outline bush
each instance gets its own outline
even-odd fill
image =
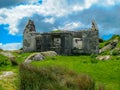
[[[115,49],[112,51],[112,55],[119,55],[120,53],[120,51]]]
[[[12,66],[17,66],[18,64],[14,57],[12,57],[8,59],[11,61]]]
[[[11,65],[11,64],[7,57],[6,57],[2,55],[0,55],[0,66],[4,66]]]
[[[105,41],[101,38],[99,38],[99,42],[101,43]]]
[[[77,85],[78,83],[79,90],[95,90],[95,82],[94,82],[92,78],[91,80],[91,77],[85,74],[81,75],[79,75],[76,80],[77,80]]]
[[[75,73],[74,72],[61,67],[55,66],[49,66],[39,67],[41,68],[31,66],[27,64],[21,64],[20,67],[19,72],[20,70],[20,90],[95,90],[95,83],[92,78],[87,75],[80,75],[80,76]]]

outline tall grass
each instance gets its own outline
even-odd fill
[[[41,67],[37,68],[39,67],[34,67],[27,64],[21,64],[20,67],[20,85],[19,89],[22,90],[95,90],[95,83],[93,79],[89,76],[84,74],[80,75],[78,75],[72,71],[66,69],[62,67],[54,66],[49,66]]]
[[[111,59],[106,61],[98,61],[96,64],[94,61],[94,63],[90,60],[94,60],[95,59],[90,56],[56,56],[58,57],[54,57],[54,61],[52,58],[47,58],[46,60],[38,62],[32,62],[31,64],[35,66],[42,66],[55,65],[59,65],[63,67],[69,68],[69,69],[74,71],[79,74],[80,73],[85,73],[93,77],[96,82],[96,84],[98,88],[100,83],[102,83],[104,87],[105,85],[106,90],[119,90],[120,75],[119,70],[120,72],[120,57],[118,56],[111,56]]]

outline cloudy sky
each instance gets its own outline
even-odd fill
[[[23,32],[26,22],[30,19],[34,20],[34,22],[36,26],[36,30],[39,32],[47,32],[53,30],[59,29],[68,30],[78,30],[91,27],[91,21],[94,20],[96,21],[99,31],[100,37],[104,39],[108,39],[114,34],[119,34],[120,36],[120,0],[0,0],[0,48],[7,50],[11,50],[18,49],[22,47],[22,36]]]

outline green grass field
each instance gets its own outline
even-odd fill
[[[45,59],[45,60],[33,62],[31,63],[33,66],[40,67],[53,65],[67,68],[74,71],[75,72],[79,74],[84,73],[91,76],[96,82],[97,84],[95,85],[97,85],[101,84],[105,86],[106,89],[104,90],[120,90],[120,56],[110,56],[113,57],[109,60],[103,61],[99,61],[94,58],[96,57],[86,56],[57,56],[55,57],[50,57]],[[7,83],[9,83],[9,84],[5,84],[5,81],[1,80],[0,83],[0,89],[2,90],[3,87],[3,89],[4,90],[9,90],[9,85],[10,85],[15,88],[12,89],[15,90],[16,90],[15,81],[16,81],[17,77],[13,77],[14,79],[12,83],[11,80],[7,80]],[[8,61],[7,64],[9,65],[4,66],[0,66],[0,73],[1,75],[2,71],[12,71],[16,73],[18,76],[18,66],[11,66]],[[23,62],[27,56],[28,56],[32,53],[27,53],[17,54],[15,53],[16,58],[15,60],[19,63]],[[6,59],[6,57],[1,56],[2,58],[0,60]],[[7,88],[4,87],[5,85]]]
[[[98,84],[103,84],[105,86],[106,90],[120,90],[120,85],[119,87],[120,81],[120,72],[119,74],[120,68],[120,60],[118,56],[117,59],[114,56],[110,59],[112,60],[105,61],[101,61],[95,62],[94,63],[92,59],[95,59],[88,56],[56,56],[58,57],[51,58],[47,58],[46,60],[38,62],[32,62],[32,65],[38,66],[42,66],[57,65],[61,67],[62,66],[66,68],[70,68],[69,69],[74,71],[78,73],[84,73],[90,75],[97,83]]]

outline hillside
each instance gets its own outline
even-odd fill
[[[100,49],[100,54],[105,55],[120,55],[120,36],[118,35],[114,35],[111,39],[106,41],[101,41],[100,43],[100,47],[99,45]]]
[[[77,74],[85,74],[90,76],[95,82],[96,90],[98,90],[98,87],[104,87],[105,89],[106,90],[119,90],[120,86],[119,84],[120,82],[120,72],[119,74],[120,66],[120,58],[119,54],[120,46],[120,36],[116,35],[109,40],[100,42],[100,46],[101,50],[103,49],[105,50],[98,55],[90,55],[84,56],[86,55],[76,56],[62,56],[46,57],[41,61],[34,61],[29,64],[35,67],[41,67],[43,68],[49,66],[54,66],[63,67],[76,73]],[[15,51],[6,51],[0,50],[0,90],[14,90],[18,89],[19,79],[18,80],[19,72],[19,64],[24,62],[29,56],[33,55],[33,53],[23,53],[20,51],[19,50]],[[109,59],[105,60],[100,60],[97,58],[96,57],[100,56],[104,56],[105,55],[109,55],[110,57]]]

